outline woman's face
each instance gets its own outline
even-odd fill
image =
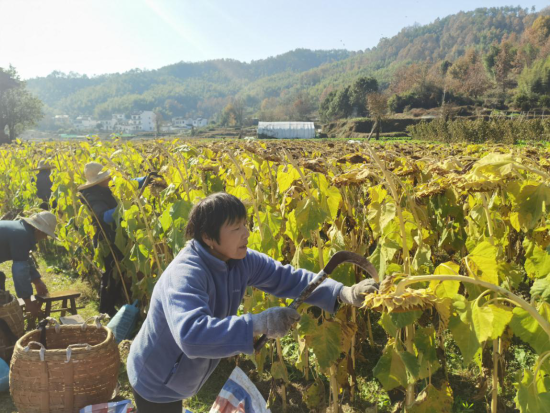
[[[246,225],[247,221],[244,219],[230,224],[226,222],[220,229],[219,243],[205,235],[203,237],[204,242],[208,245],[208,249],[210,253],[221,260],[226,261],[230,259],[242,259],[246,257],[248,239],[250,234]]]

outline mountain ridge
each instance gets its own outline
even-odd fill
[[[376,47],[364,51],[296,49],[283,54],[247,63],[232,59],[218,59],[195,63],[180,62],[153,70],[133,70],[120,74],[108,74],[92,77],[54,72],[46,77],[30,79],[27,83],[29,90],[46,103],[48,113],[63,112],[71,115],[86,114],[105,117],[114,112],[128,113],[135,110],[154,109],[169,117],[192,114],[210,117],[222,110],[229,100],[235,97],[243,98],[247,107],[258,111],[266,101],[275,100],[281,104],[305,93],[314,105],[331,90],[348,85],[361,76],[375,76],[383,90],[389,85],[396,70],[414,62],[427,62],[431,64],[443,60],[456,61],[471,47],[483,52],[507,38],[520,38],[540,15],[550,15],[550,7],[535,13],[519,7],[481,8],[444,17],[429,24],[405,27],[396,36],[381,39]]]

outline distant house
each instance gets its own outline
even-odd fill
[[[97,129],[98,121],[95,119],[89,116],[81,116],[77,117],[74,123],[75,128],[82,131],[93,130]]]
[[[202,127],[207,126],[208,122],[208,120],[203,118],[198,118],[193,121],[193,126],[196,127]]]
[[[57,127],[72,127],[73,123],[71,119],[68,115],[55,115],[52,119],[54,123]]]
[[[188,127],[186,122],[188,121],[182,117],[174,117],[176,118],[172,118],[172,126],[178,128],[184,128]]]
[[[174,117],[176,118],[172,118],[172,127],[177,128],[182,128],[189,129],[193,127],[197,128],[207,126],[208,122],[208,120],[204,118],[199,118],[195,119],[189,118],[185,119],[182,117]]]
[[[117,120],[112,118],[112,119],[105,120],[101,120],[97,121],[97,123],[100,127],[101,130],[106,131],[114,131],[118,121]]]
[[[130,131],[134,132],[143,131],[150,132],[155,130],[155,124],[156,116],[154,112],[150,111],[143,111],[141,112],[136,112],[132,114],[128,123],[129,128],[123,128],[125,129],[129,129],[124,131]]]
[[[292,139],[308,139],[315,138],[315,128],[313,122],[259,122],[258,127],[258,138]]]
[[[155,129],[156,114],[154,112],[150,111],[145,111],[140,114],[141,125],[141,130],[144,131],[154,131]]]

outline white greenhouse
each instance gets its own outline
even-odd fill
[[[308,139],[315,138],[315,128],[313,122],[259,122],[258,127],[258,138],[292,139]]]

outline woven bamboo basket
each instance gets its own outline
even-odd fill
[[[39,342],[41,332],[36,330],[23,336],[16,344],[10,367],[10,391],[14,402],[20,413],[78,413],[80,409],[88,405],[107,402],[112,398],[116,388],[120,359],[118,348],[111,330],[102,326],[96,321],[97,325],[57,325],[46,328],[46,348]]]
[[[0,291],[0,319],[4,320],[17,340],[24,334],[24,317],[23,312],[16,298],[7,291]],[[0,328],[0,357],[9,364],[14,348],[14,343]]]

